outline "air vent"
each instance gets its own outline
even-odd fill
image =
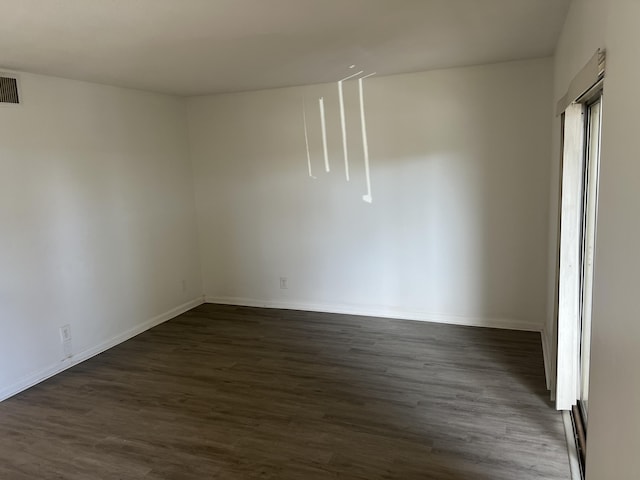
[[[20,103],[18,87],[17,79],[12,77],[0,76],[0,103],[16,104]]]

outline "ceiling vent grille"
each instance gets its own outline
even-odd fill
[[[17,79],[12,77],[0,76],[0,103],[15,104],[19,104],[20,100]]]

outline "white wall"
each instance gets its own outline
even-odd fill
[[[574,0],[559,45],[556,58],[555,95],[558,99],[565,91],[570,80],[599,47],[607,49],[607,71],[605,83],[597,242],[596,246],[587,460],[587,480],[630,480],[638,478],[637,454],[640,450],[640,417],[636,408],[640,403],[640,377],[637,373],[640,357],[640,308],[637,300],[640,268],[640,218],[637,213],[640,202],[640,170],[637,113],[640,108],[640,98],[637,91],[640,80],[640,65],[638,61],[640,4],[635,0]],[[558,154],[552,154],[556,172]],[[557,198],[557,191],[551,194]]]
[[[205,294],[213,301],[354,312],[525,329],[542,329],[546,315],[548,236],[550,131],[552,84],[551,59],[536,60],[377,78],[366,80],[366,107],[372,168],[373,204],[364,203],[360,197],[365,193],[356,82],[349,82],[345,88],[352,180],[345,182],[336,84],[191,98],[188,105]],[[324,173],[317,99],[322,95],[326,101],[331,174]],[[307,103],[314,180],[308,178],[302,115],[303,97]],[[279,289],[280,276],[288,277],[289,289]]]
[[[64,361],[58,329],[63,324],[71,324],[74,361],[87,357],[176,312],[202,294],[196,234],[192,178],[189,158],[184,100],[154,94],[27,74],[19,74],[24,105],[0,107],[0,400],[70,364]]]

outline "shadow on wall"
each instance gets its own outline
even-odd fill
[[[343,95],[350,179],[345,178],[343,130],[338,90],[334,84],[225,96],[216,100],[212,108],[224,114],[224,124],[217,122],[203,150],[216,154],[198,167],[206,177],[199,187],[203,200],[200,208],[209,267],[205,267],[209,295],[263,301],[387,307],[470,318],[496,319],[541,326],[545,317],[548,181],[547,148],[548,108],[540,106],[535,94],[525,100],[507,77],[518,77],[547,64],[537,67],[497,68],[498,74],[487,68],[368,79],[365,92],[373,201],[369,206],[360,198],[367,192],[358,83],[346,81]],[[308,99],[324,98],[325,128],[318,107]],[[289,290],[279,290],[278,278],[289,277]],[[491,82],[499,84],[482,97],[477,92]],[[324,130],[331,172],[325,172]],[[301,115],[304,98],[307,112]]]

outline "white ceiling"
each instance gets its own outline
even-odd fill
[[[181,95],[190,95],[248,90],[335,81],[348,74],[349,64],[380,75],[548,56],[553,53],[570,0],[0,0],[0,68],[32,72]]]

